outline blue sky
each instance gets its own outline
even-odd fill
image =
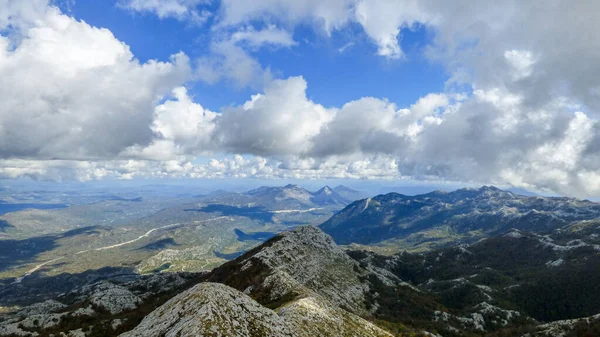
[[[600,29],[600,2],[556,0],[543,4],[510,0],[500,3],[486,0],[473,7],[472,1],[414,0],[111,0],[7,0],[0,3],[0,153],[0,179],[31,179],[35,181],[173,180],[258,181],[350,181],[386,184],[498,185],[573,196],[600,197],[600,67],[600,41],[595,35]]]
[[[291,48],[267,48],[251,52],[264,67],[270,67],[279,77],[302,76],[310,83],[307,92],[309,98],[326,106],[339,106],[349,101],[369,96],[386,98],[400,106],[408,106],[417,99],[431,92],[441,92],[448,77],[443,65],[429,61],[423,56],[423,48],[429,44],[433,34],[422,25],[402,29],[402,37],[399,42],[406,57],[400,60],[393,60],[382,58],[376,54],[377,49],[360,31],[360,27],[354,27],[351,32],[335,32],[333,37],[327,37],[321,32],[316,32],[309,26],[301,27],[294,32],[294,38],[299,44]],[[207,55],[212,34],[210,24],[197,25],[171,18],[163,19],[148,13],[136,13],[118,6],[116,1],[78,0],[68,6],[61,6],[77,19],[98,27],[108,28],[120,40],[128,44],[136,57],[143,63],[151,59],[167,61],[172,54],[183,51],[191,57],[201,57]],[[191,83],[189,93],[202,101],[204,107],[217,111],[223,106],[241,104],[256,92],[256,88],[240,87],[222,81],[214,85],[202,83]],[[339,49],[350,43],[354,44],[340,53]],[[206,8],[216,9],[214,4]]]

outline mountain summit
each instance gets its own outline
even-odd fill
[[[339,194],[333,189],[328,186],[325,186],[312,194],[312,202],[316,204],[323,205],[331,204],[332,205],[347,205],[350,201]]]
[[[204,282],[177,296],[147,316],[137,328],[123,336],[183,335],[188,336],[288,336],[301,337],[324,336],[356,336],[391,337],[391,334],[360,317],[369,312],[365,305],[369,287],[366,277],[369,273],[337,246],[330,237],[315,227],[305,226],[279,235],[240,257],[215,269],[204,278]]]

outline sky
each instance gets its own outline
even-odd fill
[[[600,137],[598,119],[600,104],[600,22],[598,1],[537,1],[353,0],[55,0],[0,0],[0,178],[42,181],[85,181],[164,179],[239,179],[312,181],[316,180],[349,181],[375,180],[397,184],[427,183],[507,186],[577,197],[600,197]]]

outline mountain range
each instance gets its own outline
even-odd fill
[[[600,216],[600,204],[585,200],[559,197],[524,196],[492,187],[485,186],[478,189],[466,188],[451,192],[439,191],[413,196],[391,193],[353,202],[322,224],[320,228],[333,237],[338,244],[346,245],[353,244],[376,247],[393,251],[408,250],[417,251],[442,247],[452,244],[475,242],[480,239],[500,234],[511,228],[534,232],[547,232],[574,222],[596,219]]]
[[[209,271],[189,273],[162,267],[142,276],[135,268],[125,266],[50,276],[37,271],[22,280],[8,279],[0,283],[0,336],[47,336],[64,334],[68,336],[348,336],[497,336],[541,337],[546,336],[596,336],[600,331],[600,232],[599,205],[586,200],[519,195],[492,187],[408,196],[393,193],[352,202],[319,226],[291,226],[279,233],[241,231],[238,226],[228,227],[241,240],[260,242]],[[326,187],[314,193],[289,184],[283,187],[267,187],[236,194],[219,193],[203,206],[203,212],[234,212],[228,208],[204,209],[212,205],[235,205],[236,219],[255,218],[258,204],[272,214],[279,210],[268,205],[302,205],[304,210],[336,201],[340,193]],[[224,235],[220,229],[226,222],[205,225],[216,235]],[[447,238],[433,239],[426,237],[435,231],[447,234]],[[410,251],[399,247],[412,244]]]

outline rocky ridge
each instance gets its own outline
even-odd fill
[[[315,227],[306,226],[278,235],[261,246],[222,266],[217,268],[207,276],[207,280],[227,284],[251,296],[266,305],[276,305],[297,297],[315,295],[322,297],[336,305],[360,314],[367,313],[364,307],[365,295],[369,288],[368,283],[364,280],[368,272],[361,267],[333,242],[332,238]]]
[[[177,334],[202,336],[208,333],[207,326],[211,326],[216,336],[264,336],[255,331],[268,331],[267,336],[387,336],[391,334],[361,317],[368,317],[377,306],[367,306],[367,297],[370,290],[369,275],[395,286],[406,287],[399,279],[392,275],[377,274],[362,267],[335,244],[330,237],[315,227],[305,226],[280,234],[253,250],[217,268],[203,278],[205,282],[176,297],[158,309],[130,334],[123,336],[140,336],[155,332],[169,336]],[[192,330],[180,330],[180,326],[190,326],[182,323],[189,320],[204,322],[202,327],[191,327]],[[193,310],[182,313],[181,304],[196,300]],[[256,323],[257,317],[273,323],[270,331]],[[234,312],[244,312],[244,317],[223,314],[222,310]],[[231,301],[221,302],[217,298],[231,298]],[[166,330],[155,330],[164,326],[171,327]],[[202,312],[202,317],[209,317],[209,323],[197,313]],[[415,291],[406,286],[407,291]],[[222,309],[213,310],[217,306]]]
[[[340,309],[332,307],[313,298],[303,298],[292,302],[275,311],[264,307],[247,295],[223,284],[206,282],[201,283],[172,299],[146,317],[134,330],[121,335],[121,337],[170,336],[254,337],[265,336],[298,337],[323,336],[358,336],[391,337],[392,335],[364,320]]]

